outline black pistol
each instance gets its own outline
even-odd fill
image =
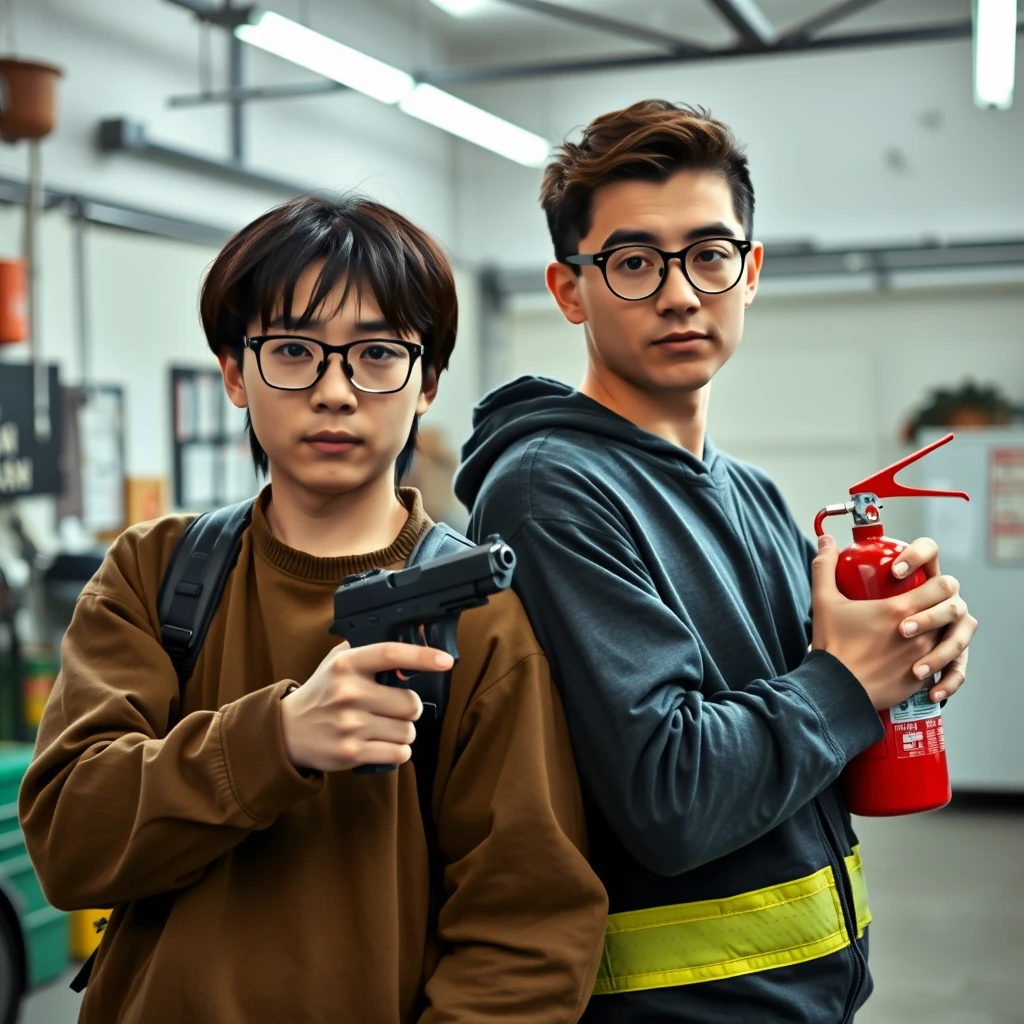
[[[378,569],[346,577],[334,596],[334,620],[329,632],[345,639],[354,648],[390,641],[422,645],[445,651],[458,661],[456,635],[459,616],[464,610],[486,604],[490,596],[510,586],[516,561],[514,552],[498,535],[492,535],[483,543],[457,554],[443,556],[396,571]],[[417,673],[402,680],[395,671],[377,674],[377,683],[414,689],[424,702],[424,714],[432,713],[439,720],[443,717],[448,697],[449,673]],[[394,765],[363,765],[353,769],[356,774],[370,774],[392,770]]]

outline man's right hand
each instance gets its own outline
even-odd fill
[[[839,556],[835,540],[829,537],[819,539],[819,553],[812,565],[813,617],[812,649],[825,650],[839,659],[862,684],[877,711],[894,707],[924,687],[935,673],[939,673],[955,662],[966,663],[966,645],[976,625],[959,596],[959,583],[954,577],[935,575],[923,585],[900,596],[882,600],[848,600],[838,590],[835,576]],[[909,637],[901,633],[901,625],[914,615],[932,628]],[[946,671],[941,688],[946,695],[954,692],[962,679],[946,681],[954,673]],[[966,640],[951,643],[942,635],[948,626],[966,635]],[[915,664],[920,672],[926,667],[924,676],[914,673]],[[961,628],[960,619],[968,620]]]
[[[422,713],[422,701],[413,690],[381,685],[374,680],[377,673],[392,671],[408,673],[448,671],[454,660],[444,651],[410,644],[384,643],[353,649],[345,642],[330,652],[307,681],[280,701],[285,745],[289,759],[298,768],[332,772],[345,771],[364,764],[399,765],[410,759],[415,733],[414,723]]]

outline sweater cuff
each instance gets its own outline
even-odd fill
[[[280,702],[292,681],[285,680],[246,695],[226,706],[221,713],[221,741],[225,763],[233,794],[241,808],[259,824],[269,824],[283,811],[299,800],[319,792],[324,783],[322,775],[304,777],[290,762],[284,743]]]
[[[798,668],[784,677],[802,693],[805,698],[819,713],[836,745],[848,761],[874,743],[884,738],[885,732],[881,719],[860,682],[835,656],[823,650],[812,650]]]

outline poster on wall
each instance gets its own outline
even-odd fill
[[[249,498],[257,493],[259,486],[244,428],[245,413],[231,405],[226,396],[220,371],[201,368],[171,367],[172,420],[174,435],[174,501],[176,507],[191,511],[203,511]]]
[[[997,565],[1015,565],[1024,564],[1024,446],[994,448],[990,455],[990,554],[992,562]]]
[[[0,500],[39,494],[59,494],[62,489],[62,475],[60,467],[61,430],[60,417],[60,401],[57,366],[48,366],[48,379],[51,428],[48,439],[37,439],[34,422],[34,367],[29,364],[1,363],[0,368]]]

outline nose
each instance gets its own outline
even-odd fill
[[[315,407],[334,410],[355,409],[358,404],[358,394],[345,371],[344,364],[340,353],[330,353],[327,358],[327,367],[320,379],[311,390],[311,402]]]
[[[683,271],[681,258],[669,259],[665,273],[666,279],[656,295],[658,312],[666,312],[672,310],[695,310],[701,307],[700,295],[691,284]]]

